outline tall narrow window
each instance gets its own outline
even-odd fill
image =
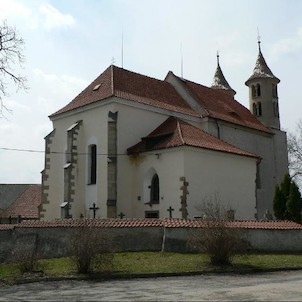
[[[275,101],[274,100],[273,105],[274,116],[279,117],[279,112],[278,103],[279,102]]]
[[[262,116],[262,106],[261,102],[259,102],[257,103],[258,111],[258,116]]]
[[[272,93],[273,97],[277,98],[278,97],[277,86],[276,84],[272,84]]]
[[[260,84],[257,84],[256,89],[256,95],[257,97],[261,96],[261,89]]]
[[[150,203],[154,204],[158,204],[159,202],[159,179],[157,174],[155,174],[152,179],[151,182],[150,199]]]
[[[97,172],[97,146],[95,145],[90,145],[89,149],[90,163],[90,170],[89,172],[90,182],[88,183],[92,184],[96,184]]]
[[[256,96],[256,89],[254,85],[252,85],[252,97],[255,98]]]
[[[253,105],[253,115],[257,116],[257,106],[254,102]]]

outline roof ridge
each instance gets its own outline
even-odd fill
[[[180,124],[180,120],[177,118],[176,117],[177,129],[179,133],[182,144],[185,145],[185,142],[182,131]]]

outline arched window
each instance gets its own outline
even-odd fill
[[[153,204],[158,204],[159,202],[159,179],[157,174],[155,174],[152,178],[151,182],[150,195],[150,203]]]
[[[277,98],[278,97],[277,86],[276,84],[272,84],[272,93],[273,97]]]
[[[256,89],[256,95],[257,97],[261,96],[261,91],[260,84],[257,84]]]
[[[94,144],[89,146],[89,184],[96,184],[97,172],[97,146]]]
[[[279,115],[279,113],[278,102],[274,101],[273,104],[274,116],[278,117]]]
[[[252,97],[255,98],[256,96],[256,89],[254,85],[252,85]]]
[[[254,102],[253,105],[253,115],[257,116],[257,106]]]
[[[258,114],[256,115],[261,116],[262,116],[262,106],[261,102],[259,102],[257,104]]]

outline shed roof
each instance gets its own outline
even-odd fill
[[[258,158],[256,155],[238,148],[217,138],[202,130],[177,118],[170,117],[147,136],[143,138],[139,143],[131,147],[127,150],[129,154],[131,154],[161,149],[165,149],[183,146],[189,146],[217,151]]]

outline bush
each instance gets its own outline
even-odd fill
[[[12,255],[12,261],[16,263],[22,275],[23,274],[27,272],[33,272],[37,266],[38,262],[38,257],[36,252],[35,245],[30,244],[26,244],[26,243],[22,244],[18,243]]]
[[[300,194],[298,186],[294,183],[296,182],[292,182],[290,186],[290,191],[288,199],[286,206],[286,217],[298,223],[301,223],[301,194]]]
[[[243,254],[247,252],[249,246],[246,240],[243,239],[243,235],[241,230],[229,227],[228,224],[228,220],[226,219],[228,211],[225,210],[223,206],[216,202],[212,203],[211,201],[204,203],[202,210],[205,227],[200,229],[200,232],[189,242],[194,245],[196,249],[205,253],[209,256],[211,264],[216,265],[230,265],[234,256],[239,254]]]
[[[286,219],[301,223],[301,195],[298,187],[294,181],[290,178],[289,174],[286,174],[280,186],[276,186],[274,199],[273,204],[274,213],[277,219],[282,219],[280,220]]]
[[[88,226],[80,227],[73,232],[71,236],[70,243],[70,251],[72,255],[72,258],[75,263],[77,268],[77,272],[84,274],[95,272],[110,272],[112,268],[112,263],[113,255],[111,243],[110,238],[104,229],[100,228],[95,228]]]
[[[281,220],[284,219],[286,208],[286,198],[283,192],[278,185],[276,185],[275,190],[275,194],[273,202],[273,208],[276,218]]]

